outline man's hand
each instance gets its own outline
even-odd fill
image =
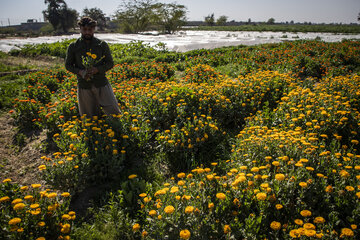
[[[93,67],[89,69],[89,73],[92,75],[96,74],[100,71],[95,67]]]
[[[88,73],[86,70],[80,70],[78,74],[80,76],[84,79],[85,79],[85,78]]]

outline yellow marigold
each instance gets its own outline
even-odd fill
[[[62,226],[61,233],[62,233],[66,234],[70,232],[70,224],[65,224]]]
[[[208,206],[209,210],[210,209],[214,208],[214,203],[209,203]]]
[[[341,228],[341,232],[340,236],[341,238],[346,237],[354,237],[354,233],[351,229],[347,228],[343,228],[342,230]]]
[[[300,187],[305,188],[309,185],[305,182],[300,182],[299,185]]]
[[[180,238],[184,240],[186,240],[190,238],[191,234],[189,230],[185,229],[186,230],[181,230],[180,233]]]
[[[221,200],[225,200],[226,199],[226,195],[223,193],[218,193],[217,192],[216,197]]]
[[[137,232],[140,228],[140,224],[136,223],[135,223],[132,228],[133,232]]]
[[[29,190],[27,189],[30,187],[27,186],[23,186],[19,189],[23,191]]]
[[[180,186],[184,186],[185,185],[185,181],[181,180],[180,181],[179,180],[177,184]]]
[[[351,227],[351,229],[355,230],[356,228],[357,230],[357,225],[356,224],[352,224]]]
[[[21,218],[15,218],[11,219],[8,223],[10,225],[15,225],[21,222]]]
[[[170,193],[175,193],[179,191],[179,187],[175,186],[170,189]]]
[[[285,175],[283,174],[276,174],[275,177],[276,180],[281,181],[285,179]]]
[[[351,186],[347,186],[344,188],[348,191],[354,191],[355,189],[355,188]]]
[[[164,208],[164,212],[168,214],[172,214],[175,210],[175,208],[173,206],[169,205],[170,206],[167,206]]]
[[[310,223],[306,223],[302,226],[306,229],[316,229],[314,225]]]
[[[137,175],[135,174],[131,174],[133,175],[128,176],[128,179],[133,179],[137,177]]]
[[[303,210],[300,212],[301,216],[306,217],[310,217],[312,215],[311,211],[307,210]]]
[[[45,237],[39,237],[35,240],[46,240]]]
[[[322,217],[317,217],[314,219],[314,223],[317,224],[321,223],[325,223],[325,219]]]
[[[147,196],[147,194],[146,193],[142,193],[138,195],[143,198]]]
[[[231,233],[231,229],[230,225],[224,225],[224,229],[223,229],[225,234],[229,233],[230,231]]]
[[[7,196],[2,197],[0,198],[0,202],[5,202],[10,200],[11,199]]]
[[[325,191],[329,193],[333,191],[333,187],[330,185],[328,185],[325,189]]]
[[[299,233],[298,229],[294,229],[289,232],[290,237],[295,238],[300,238],[301,236],[300,231]]]
[[[9,178],[5,179],[1,182],[5,183],[13,181]]]
[[[19,198],[15,199],[12,201],[13,206],[14,205],[22,202],[23,200]]]
[[[188,214],[192,213],[194,211],[194,207],[192,206],[187,206],[185,209],[185,213]]]
[[[45,222],[42,221],[37,224],[40,228],[41,227],[45,226]]]
[[[50,193],[46,196],[51,199],[57,197],[57,193],[53,192],[51,193]]]
[[[12,208],[17,211],[20,210],[24,209],[26,205],[23,203],[19,203],[17,204]]]
[[[296,224],[300,226],[304,225],[303,224],[303,220],[299,219],[296,219],[294,220],[295,224]]]
[[[179,178],[183,178],[187,175],[186,174],[182,172],[183,173],[180,173],[176,176]]]
[[[256,197],[257,199],[262,201],[265,200],[266,200],[267,196],[267,194],[262,192],[258,193],[257,192]]]
[[[281,223],[276,221],[272,221],[274,222],[271,222],[270,227],[271,229],[276,230],[276,231],[281,229]]]
[[[63,197],[69,197],[70,195],[70,193],[68,192],[64,192],[60,195]]]
[[[156,210],[150,210],[149,213],[150,216],[155,216],[157,214]]]
[[[281,204],[276,204],[275,207],[278,211],[279,210],[283,208],[283,205]]]
[[[305,235],[308,237],[312,237],[316,235],[316,231],[312,229],[306,229],[305,231]]]
[[[38,204],[32,204],[31,203],[30,208],[33,209],[39,208],[40,205]]]

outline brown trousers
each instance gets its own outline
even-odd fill
[[[93,86],[89,89],[78,88],[77,92],[79,111],[82,117],[85,113],[87,117],[100,116],[100,106],[104,110],[105,114],[109,115],[116,114],[120,114],[120,112],[117,101],[112,88],[110,84],[105,85],[105,86],[97,88]]]

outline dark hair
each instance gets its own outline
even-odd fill
[[[82,26],[86,26],[95,27],[97,24],[97,22],[91,18],[86,16],[84,17],[83,17],[78,21],[78,25],[84,27]]]

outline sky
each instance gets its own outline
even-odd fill
[[[357,18],[360,11],[360,0],[158,0],[158,2],[167,3],[175,3],[187,6],[187,20],[203,20],[207,16],[214,13],[216,19],[220,16],[224,15],[228,17],[228,20],[243,21],[266,21],[270,18],[274,18],[276,22],[284,22],[288,21],[301,22],[324,23],[358,23]],[[24,22],[28,19],[36,19],[39,21],[43,21],[42,11],[47,8],[43,0],[0,0],[0,26],[14,25]],[[111,17],[122,2],[122,0],[65,0],[68,6],[77,10],[80,14],[85,7],[91,8],[96,7],[101,9],[107,16]]]

